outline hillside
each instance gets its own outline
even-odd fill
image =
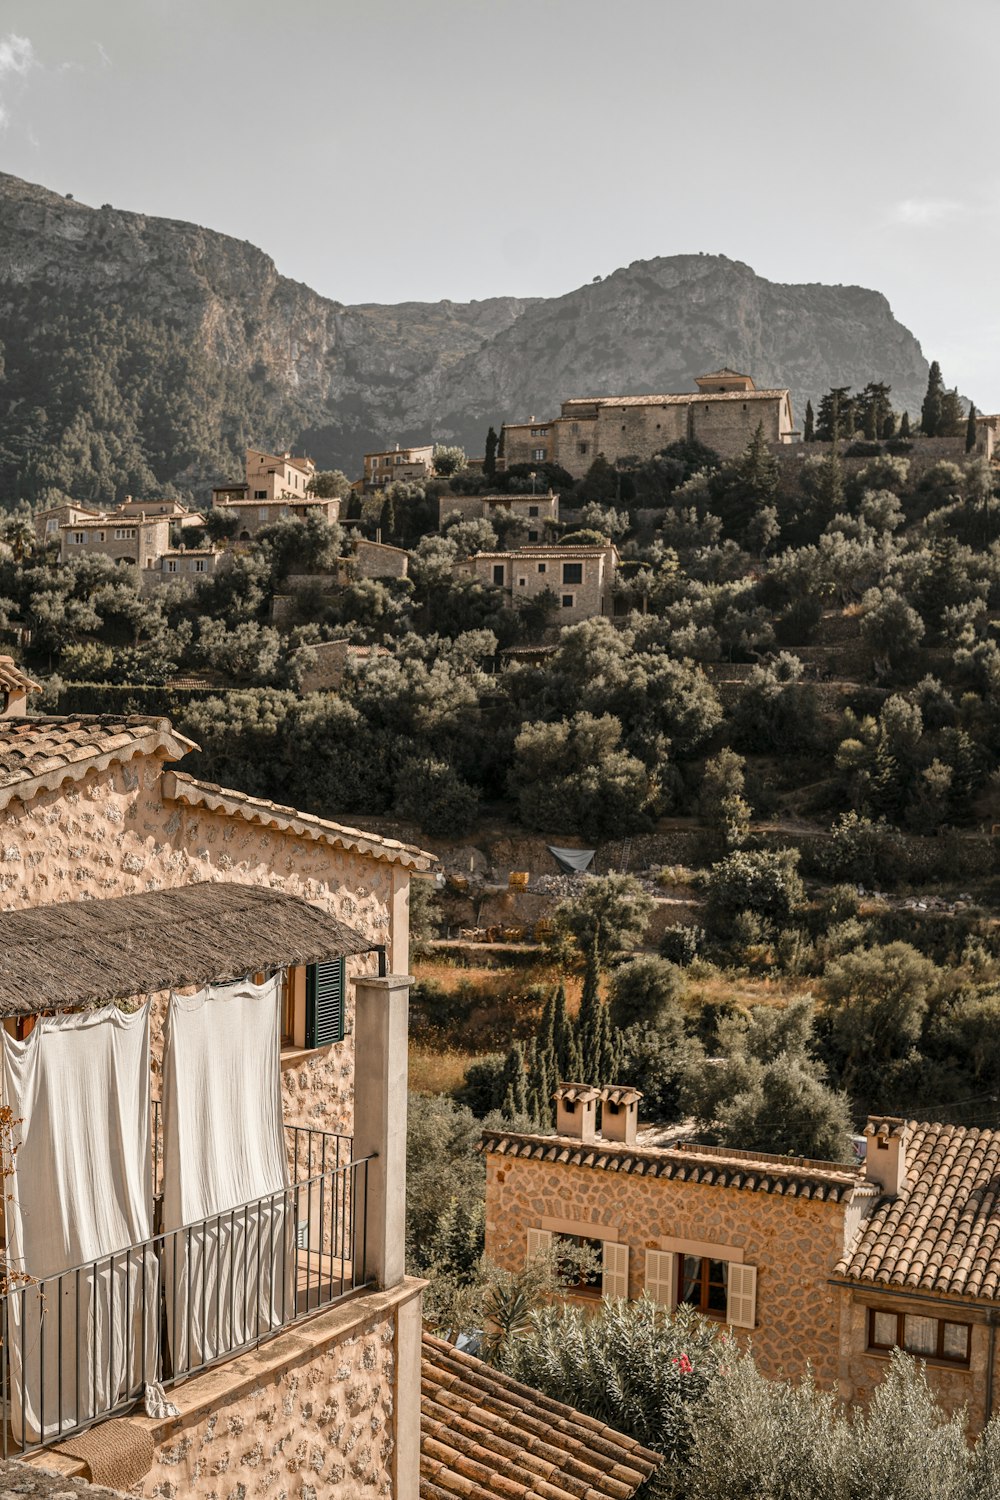
[[[481,451],[485,425],[553,410],[567,394],[689,389],[693,373],[724,361],[750,369],[759,381],[793,388],[797,415],[829,385],[890,381],[898,406],[916,411],[926,382],[927,363],[914,336],[895,320],[884,296],[864,288],[771,284],[742,263],[719,256],[684,255],[639,262],[558,298],[345,306],[284,277],[258,248],[195,225],[78,203],[0,173],[0,493],[8,504],[20,495],[33,500],[53,487],[97,500],[170,483],[195,493],[222,472],[235,472],[246,441],[306,447],[320,464],[356,471],[366,446],[430,435]]]

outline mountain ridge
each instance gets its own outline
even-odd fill
[[[897,404],[915,415],[926,384],[927,364],[915,336],[895,319],[883,293],[866,288],[770,282],[743,262],[703,253],[641,259],[558,297],[496,297],[470,301],[345,304],[281,275],[270,255],[253,244],[183,221],[88,205],[0,173],[0,406],[6,434],[0,449],[0,483],[29,497],[74,483],[80,499],[159,483],[197,494],[220,473],[236,473],[244,443],[305,446],[318,463],[358,472],[364,449],[431,437],[481,452],[487,424],[556,414],[561,400],[572,395],[667,393],[692,389],[693,375],[726,362],[750,371],[760,385],[790,386],[796,417],[829,386],[887,379]],[[68,389],[63,370],[87,366],[76,391]],[[96,391],[116,413],[116,425],[102,423]],[[72,457],[82,447],[92,454],[81,467]],[[62,368],[47,345],[63,349]]]

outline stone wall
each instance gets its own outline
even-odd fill
[[[744,1263],[757,1265],[757,1326],[750,1334],[738,1333],[741,1342],[750,1337],[758,1365],[767,1376],[802,1375],[810,1362],[818,1378],[829,1385],[838,1377],[840,1348],[840,1307],[837,1291],[827,1283],[843,1247],[845,1206],[772,1193],[727,1188],[491,1154],[487,1159],[486,1253],[509,1270],[524,1265],[528,1227],[547,1227],[546,1218],[579,1224],[575,1232],[629,1244],[629,1296],[638,1299],[644,1288],[646,1250],[664,1248],[667,1239],[740,1248]],[[606,1232],[594,1236],[595,1225]]]
[[[172,1392],[184,1414],[155,1435],[156,1456],[140,1493],[149,1500],[301,1500],[367,1500],[395,1494],[393,1460],[396,1401],[395,1379],[400,1308],[377,1310],[380,1297],[354,1303],[331,1315],[292,1329],[254,1353],[235,1360]],[[202,1385],[212,1393],[211,1401],[184,1401],[191,1388]],[[344,1322],[348,1313],[348,1327],[331,1338],[323,1332],[328,1322]],[[365,1304],[376,1305],[365,1318]]]
[[[15,803],[6,810],[0,837],[0,907],[11,909],[90,897],[105,898],[186,885],[198,881],[225,881],[284,890],[319,905],[378,944],[389,943],[393,878],[390,864],[243,820],[166,801],[161,795],[162,762],[152,757],[136,757],[53,792],[45,791],[26,805]],[[283,1078],[287,1121],[350,1134],[353,1090],[353,1006],[349,1003],[344,1044],[286,1057]],[[350,973],[374,969],[374,957],[351,960]]]

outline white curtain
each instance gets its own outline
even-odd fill
[[[112,1006],[84,1013],[42,1017],[21,1043],[2,1031],[4,1097],[13,1114],[16,1151],[7,1207],[8,1254],[13,1268],[33,1278],[9,1296],[10,1420],[16,1441],[47,1440],[141,1393],[143,1383],[158,1376],[158,1276],[153,1247],[141,1245],[152,1233],[150,1086],[148,1006],[128,1015]]]
[[[163,1154],[166,1308],[174,1374],[193,1369],[250,1343],[289,1320],[294,1310],[294,1255],[292,1217],[280,1095],[280,983],[275,978],[260,986],[249,983],[211,987],[194,996],[170,996],[164,1061]]]

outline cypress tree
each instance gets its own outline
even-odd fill
[[[894,436],[896,428],[896,414],[891,408],[887,413],[884,421],[882,435],[884,439],[889,439]]]
[[[910,438],[910,427],[908,411],[904,410],[900,419],[899,432],[899,436],[904,439]]]
[[[944,391],[941,402],[941,409],[938,435],[952,437],[961,435],[963,426],[964,414],[962,410],[961,401],[956,388]]]
[[[974,403],[970,403],[966,429],[965,449],[966,453],[972,452],[975,447],[977,439],[976,420],[976,411]]]
[[[876,440],[878,435],[877,424],[877,414],[874,404],[870,403],[865,406],[863,422],[863,434],[865,439],[869,441]]]
[[[552,1047],[555,1059],[556,1081],[578,1081],[573,1068],[579,1066],[578,1061],[579,1051],[575,1029],[567,1011],[565,989],[561,984],[556,990],[553,1002]]]
[[[584,1066],[588,1068],[593,1058],[594,1040],[598,1024],[600,1004],[599,990],[600,964],[596,934],[587,954],[577,1028]],[[593,1084],[593,1079],[588,1076],[581,1080]]]
[[[941,425],[942,405],[944,394],[944,387],[939,363],[935,360],[930,365],[927,389],[921,410],[921,428],[925,436],[933,437],[937,435]]]
[[[503,1114],[509,1119],[526,1114],[528,1109],[524,1051],[520,1042],[514,1042],[506,1057],[501,1083],[504,1095]]]
[[[803,438],[804,442],[810,442],[814,441],[814,414],[811,400],[807,400],[805,414]]]
[[[485,446],[485,453],[483,469],[484,475],[491,481],[495,478],[498,440],[494,427],[491,425],[488,430]]]

